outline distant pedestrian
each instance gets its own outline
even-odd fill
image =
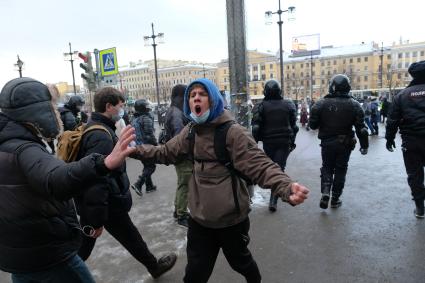
[[[178,224],[183,226],[188,227],[188,212],[187,208],[188,200],[188,186],[189,180],[192,175],[192,163],[188,158],[188,156],[183,156],[180,161],[174,164],[177,176],[177,186],[174,204],[174,213]],[[187,86],[179,84],[179,85],[174,86],[172,90],[171,103],[170,107],[167,112],[165,122],[165,129],[170,139],[179,134],[184,127],[189,123],[189,119],[185,117],[183,110],[184,94]]]
[[[386,146],[388,150],[392,152],[395,147],[395,137],[398,130],[400,130],[402,141],[401,146],[407,175],[407,179],[416,208],[414,212],[417,218],[424,218],[424,202],[425,196],[424,177],[425,155],[425,61],[422,61],[411,64],[408,70],[413,79],[407,87],[394,97],[392,105],[387,121],[385,137],[387,141]]]
[[[84,184],[85,191],[75,199],[82,227],[92,227],[93,231],[92,235],[86,235],[78,252],[79,256],[84,260],[88,259],[95,245],[97,237],[101,235],[104,228],[137,260],[144,265],[153,277],[157,278],[174,266],[177,256],[172,252],[158,260],[150,251],[140,233],[133,223],[129,214],[132,204],[131,194],[129,190],[129,181],[125,163],[103,178],[94,178]],[[115,124],[120,118],[123,111],[124,99],[122,95],[116,88],[106,87],[97,91],[93,99],[95,111],[91,114],[91,119],[86,126],[99,125],[103,126],[107,131],[99,129],[90,131],[83,136],[78,158],[83,158],[93,152],[107,154],[112,150],[118,139],[115,133]]]
[[[77,162],[65,163],[48,152],[43,141],[56,138],[61,132],[61,124],[57,110],[52,105],[52,96],[47,86],[31,78],[20,78],[9,81],[0,92],[0,255],[0,270],[11,273],[13,282],[87,283],[94,283],[94,280],[86,265],[77,254],[81,239],[81,231],[88,233],[91,229],[80,228],[72,198],[84,192],[86,184],[101,176],[105,176],[125,162],[125,157],[134,152],[135,148],[129,148],[128,144],[134,139],[134,130],[129,127],[124,130],[121,138],[107,156],[96,153],[91,153]]]
[[[73,130],[78,126],[79,126],[81,122],[81,116],[78,115],[81,111],[82,107],[85,103],[83,98],[81,96],[77,95],[72,95],[69,100],[64,106],[59,108],[59,110],[60,116],[64,126],[64,130]],[[76,118],[80,117],[79,119]]]
[[[135,102],[135,117],[133,120],[132,125],[136,130],[136,145],[146,144],[157,145],[157,141],[155,136],[154,119],[153,115],[150,108],[150,105],[146,99],[140,99]],[[156,171],[156,166],[154,163],[147,161],[142,161],[143,167],[143,171],[136,182],[131,186],[139,196],[143,196],[142,190],[142,186],[146,184],[146,192],[149,193],[154,191],[158,188],[153,184],[152,178],[152,174]]]
[[[352,151],[355,147],[356,141],[352,128],[355,127],[355,132],[360,142],[360,151],[363,155],[367,154],[368,146],[368,133],[364,121],[364,113],[359,103],[350,96],[349,93],[351,88],[349,78],[344,75],[341,74],[333,76],[329,85],[329,94],[320,100],[313,106],[309,124],[312,130],[319,129],[318,137],[321,141],[322,160],[321,177],[321,190],[322,196],[320,202],[320,206],[323,210],[328,208],[329,200],[332,192],[331,205],[332,208],[337,208],[341,206],[342,202],[340,199],[344,188],[349,159]]]
[[[372,125],[371,120],[371,107],[370,98],[366,97],[365,97],[362,104],[362,108],[364,112],[364,120],[371,133],[370,135],[375,135],[375,129]]]
[[[303,101],[301,105],[300,116],[300,122],[303,128],[304,127],[309,123],[308,122],[308,114],[307,105],[305,101]]]
[[[268,157],[279,165],[283,172],[285,170],[287,159],[291,151],[296,147],[295,143],[296,135],[299,129],[296,123],[296,111],[295,106],[291,100],[283,99],[280,84],[275,80],[270,80],[266,82],[264,89],[264,100],[257,106],[253,112],[252,129],[253,136],[257,142],[263,140],[263,148]],[[278,197],[271,192],[269,203],[269,210],[274,213],[277,208],[277,203]]]
[[[390,103],[386,97],[385,97],[382,99],[381,106],[380,114],[381,118],[381,123],[385,123],[385,120],[387,117],[390,106]]]
[[[207,282],[213,270],[219,250],[223,248],[223,253],[233,269],[243,275],[248,282],[257,283],[261,282],[261,276],[257,265],[248,248],[249,238],[248,234],[250,225],[248,214],[250,210],[250,199],[245,181],[241,179],[240,174],[247,176],[254,182],[265,188],[271,188],[273,193],[285,201],[295,205],[302,203],[307,197],[308,189],[292,181],[281,169],[278,165],[271,161],[257,145],[255,141],[244,127],[235,123],[229,111],[224,110],[222,97],[216,86],[209,79],[199,79],[192,82],[185,91],[184,112],[191,121],[180,133],[165,144],[157,147],[146,145],[137,146],[139,153],[145,158],[160,163],[176,163],[187,154],[191,154],[193,161],[193,172],[189,182],[189,199],[188,203],[190,216],[187,240],[187,265],[183,281],[187,283],[202,283]],[[230,125],[226,137],[226,149],[231,159],[231,164],[224,165],[218,161],[214,148],[214,139],[216,131],[226,124]]]
[[[379,133],[379,126],[378,124],[380,120],[379,107],[379,105],[377,101],[377,98],[374,98],[370,104],[371,114],[371,119],[370,117],[372,128],[373,126],[374,131],[374,135],[378,135]]]

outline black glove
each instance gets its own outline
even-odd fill
[[[395,142],[392,138],[391,140],[387,140],[386,145],[386,147],[388,151],[393,152],[395,147],[396,147]]]
[[[291,143],[289,147],[289,151],[291,152],[296,148],[296,144],[295,143]]]
[[[360,148],[360,152],[362,155],[366,155],[368,153],[368,149],[366,148]]]

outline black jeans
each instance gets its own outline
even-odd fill
[[[248,232],[250,225],[249,218],[238,224],[229,227],[217,229],[208,228],[196,223],[193,219],[189,218],[189,225],[187,237],[187,259],[188,261],[183,281],[186,283],[203,283],[207,282],[213,270],[217,256],[219,252],[220,248],[222,248],[224,255],[232,268],[244,276],[248,283],[257,283],[261,282],[261,276],[257,265],[248,248],[249,240]]]
[[[335,140],[324,142],[323,141],[321,145],[322,149],[321,153],[322,155],[322,165],[321,174],[322,182],[330,182],[332,185],[332,196],[337,199],[342,193],[345,184],[345,180],[348,166],[349,159],[352,151],[348,146],[335,139]]]
[[[405,165],[407,176],[407,180],[409,185],[411,189],[412,196],[414,200],[418,199],[419,200],[425,198],[424,177],[425,155],[425,137],[408,137],[404,136],[402,145],[403,157]]]
[[[107,222],[104,224],[104,228],[137,260],[143,264],[149,270],[155,269],[157,266],[157,260],[153,254],[149,250],[141,235],[133,223],[127,212],[115,215],[111,215]],[[88,259],[95,245],[96,239],[91,237],[83,236],[82,244],[78,252],[78,254],[84,261]],[[87,225],[82,218],[81,223],[82,226]]]
[[[287,159],[289,155],[290,152],[289,147],[289,143],[275,144],[273,144],[263,143],[263,147],[264,151],[269,158],[280,166],[283,172],[285,170]]]

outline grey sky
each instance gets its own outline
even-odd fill
[[[100,1],[78,0],[69,1],[57,0],[0,0],[0,88],[6,82],[18,75],[15,66],[17,53],[25,63],[23,74],[45,82],[72,81],[70,63],[63,60],[63,52],[68,52],[68,42],[72,42],[73,50],[84,51],[117,47],[117,54],[119,65],[140,59],[144,60],[153,59],[153,47],[144,47],[143,36],[151,34],[150,23],[154,22],[156,31],[165,33],[165,43],[157,47],[158,58],[165,59],[197,60],[204,62],[216,62],[227,57],[226,0],[142,0]],[[400,39],[414,41],[425,41],[422,21],[425,2],[418,0],[374,0],[341,1],[335,0],[281,0],[282,7],[296,6],[296,21],[287,22],[285,14],[283,28],[284,50],[289,50],[292,36],[317,33],[321,34],[321,45],[345,45],[372,41],[383,42],[387,45]],[[277,15],[273,16],[274,24],[264,25],[264,12],[268,10],[276,11],[278,7],[278,0],[245,0],[247,32],[247,48],[262,51],[269,50],[274,53],[279,49]],[[81,84],[79,61],[74,63],[76,84]]]

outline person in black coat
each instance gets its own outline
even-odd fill
[[[69,130],[73,130],[82,122],[82,118],[78,117],[82,107],[85,103],[82,97],[78,95],[73,95],[69,100],[64,106],[59,108],[60,116],[63,123],[64,129],[65,131]]]
[[[174,214],[178,224],[188,228],[188,215],[189,215],[187,207],[188,203],[188,185],[190,178],[192,175],[192,170],[193,166],[191,161],[187,158],[183,158],[180,162],[174,164],[177,176],[177,186],[174,204],[175,209]],[[184,95],[187,86],[179,84],[172,88],[171,103],[170,107],[168,110],[166,115],[165,126],[166,131],[170,139],[179,134],[184,127],[189,123],[189,119],[185,116],[183,111]]]
[[[425,154],[425,60],[411,64],[408,70],[413,79],[407,87],[394,97],[392,105],[387,121],[385,137],[387,141],[386,146],[388,150],[392,152],[395,147],[395,136],[399,128],[402,140],[402,151],[407,175],[407,179],[416,208],[414,212],[417,218],[424,218],[424,201],[425,197],[424,176]]]
[[[318,137],[321,141],[322,158],[321,179],[321,189],[322,197],[320,201],[320,207],[327,210],[329,202],[330,196],[332,192],[331,207],[336,209],[342,205],[341,197],[345,183],[345,179],[348,167],[348,163],[352,150],[354,150],[356,142],[352,128],[355,127],[355,132],[360,142],[360,151],[363,155],[367,154],[368,146],[368,132],[364,120],[364,113],[360,104],[349,95],[351,88],[349,78],[345,75],[339,74],[332,77],[329,86],[329,94],[314,104],[309,121],[309,127],[314,130],[319,128]]]
[[[296,135],[299,129],[296,123],[297,115],[295,106],[292,100],[283,99],[280,84],[275,80],[270,80],[266,82],[264,89],[264,100],[254,108],[253,112],[252,127],[253,136],[257,142],[263,140],[263,148],[268,157],[269,157],[281,167],[283,172],[285,169],[287,159],[291,151],[295,149],[295,141]],[[277,203],[278,197],[270,193],[269,210],[274,213],[277,208]]]
[[[157,278],[174,266],[177,256],[174,252],[162,257],[158,260],[149,250],[140,233],[134,225],[129,215],[132,204],[131,194],[129,190],[129,182],[125,163],[107,176],[100,178],[95,178],[86,183],[84,192],[75,199],[82,227],[92,227],[94,231],[92,235],[83,237],[83,242],[78,252],[83,261],[89,257],[94,247],[96,240],[102,233],[103,227],[116,239],[140,262],[145,266],[153,277]],[[95,111],[92,115],[86,127],[96,124],[105,127],[107,131],[99,129],[93,130],[84,135],[78,157],[83,158],[92,153],[108,154],[116,143],[118,138],[115,134],[115,123],[122,117],[124,101],[122,94],[117,90],[111,87],[99,89],[94,96],[94,103]]]
[[[0,178],[0,270],[12,273],[12,282],[23,282],[82,283],[95,282],[85,264],[77,254],[81,239],[81,230],[73,204],[72,198],[84,191],[84,184],[96,178],[110,173],[124,162],[125,157],[136,150],[127,146],[134,138],[134,129],[126,128],[121,139],[108,156],[95,153],[88,155],[77,162],[65,163],[47,152],[45,142],[55,138],[62,132],[59,115],[52,103],[52,98],[47,86],[31,78],[19,78],[10,81],[2,88],[0,96]]]
[[[140,99],[135,102],[135,117],[132,122],[132,126],[136,129],[136,145],[145,144],[157,145],[158,144],[155,136],[154,119],[153,113],[151,111],[150,106],[147,100],[143,99]],[[152,175],[156,169],[156,164],[146,161],[142,161],[143,167],[143,171],[136,182],[131,186],[139,196],[143,196],[142,190],[142,186],[146,183],[146,192],[148,193],[156,191],[157,187],[153,184]]]

